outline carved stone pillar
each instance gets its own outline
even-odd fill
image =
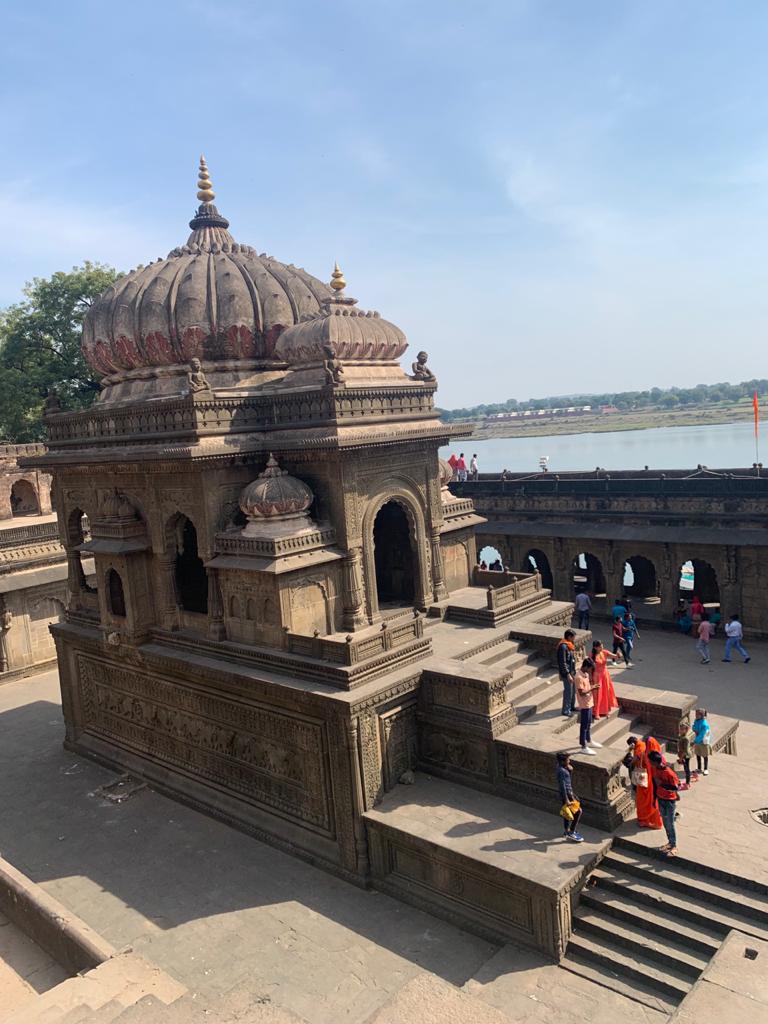
[[[5,605],[4,601],[0,600],[0,673],[8,671],[10,664],[10,657],[8,640],[8,636],[12,623],[12,613]]]
[[[361,569],[361,550],[356,548],[351,550],[344,560],[343,565],[343,629],[352,630],[367,625],[363,604],[363,591]]]
[[[68,549],[67,554],[69,605],[76,608],[80,602],[80,596],[85,589],[86,581],[79,552]]]
[[[223,604],[217,569],[206,569],[208,581],[208,606],[209,626],[208,630],[210,639],[215,640],[222,640],[226,637]]]
[[[175,557],[164,555],[158,558],[160,593],[158,607],[164,628],[173,629],[178,628],[178,602],[174,577],[175,569]]]
[[[433,528],[431,531],[431,548],[432,578],[433,596],[435,601],[439,601],[447,597],[448,593],[444,578],[439,528]]]

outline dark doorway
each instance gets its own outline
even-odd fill
[[[179,530],[179,540],[175,568],[175,576],[179,602],[185,611],[207,614],[208,583],[205,567],[198,553],[197,534],[193,523],[188,519],[184,518]]]
[[[642,556],[633,556],[625,561],[623,584],[624,594],[643,599],[654,598],[658,594],[656,570],[654,564],[648,559]]]
[[[531,549],[526,555],[522,569],[523,572],[539,572],[542,583],[542,587],[549,590],[553,590],[553,577],[549,561],[545,553],[538,549]]]
[[[21,479],[17,481],[12,485],[10,497],[12,516],[35,515],[39,514],[39,506],[36,492],[34,487],[29,481]]]
[[[380,607],[389,604],[401,605],[405,604],[412,605],[414,601],[414,576],[417,569],[415,554],[412,548],[408,519],[402,507],[396,501],[389,501],[379,511],[375,519],[373,532],[377,593]]]

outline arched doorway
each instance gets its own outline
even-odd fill
[[[35,515],[39,514],[39,505],[36,492],[34,487],[28,480],[22,479],[17,481],[12,485],[10,497],[11,511],[13,516],[18,516]]]
[[[491,545],[485,545],[480,551],[478,555],[478,563],[484,563],[487,568],[498,570],[503,566],[503,559],[498,549]]]
[[[553,590],[553,577],[549,561],[545,553],[539,549],[532,549],[526,554],[522,568],[523,572],[538,572],[541,576],[542,586],[546,589]]]
[[[205,567],[198,553],[198,545],[196,529],[193,523],[185,516],[180,516],[176,522],[175,531],[176,540],[175,577],[176,587],[179,603],[184,610],[207,615],[208,607],[208,582]]]
[[[658,594],[657,574],[653,562],[643,556],[636,555],[629,558],[625,561],[623,583],[624,593],[639,599],[645,600],[657,598]]]
[[[698,596],[704,605],[719,606],[720,600],[719,586],[715,569],[710,563],[699,559],[691,559],[683,563],[680,568],[679,586],[680,596],[689,599],[694,595]]]
[[[415,576],[418,564],[416,554],[413,550],[409,521],[404,509],[397,501],[389,500],[379,510],[374,521],[373,532],[376,585],[379,607],[413,605],[415,598]]]
[[[575,557],[573,564],[573,584],[576,591],[585,590],[595,597],[606,597],[606,581],[601,562],[597,557],[588,552],[582,552]]]

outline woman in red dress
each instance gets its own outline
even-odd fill
[[[609,714],[611,710],[618,707],[614,686],[607,668],[607,662],[618,660],[617,656],[605,650],[600,641],[594,641],[591,655],[594,665],[592,672],[592,679],[593,685],[598,685],[599,689],[596,693],[593,720],[597,720]]]

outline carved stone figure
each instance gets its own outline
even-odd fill
[[[58,394],[54,388],[50,388],[48,392],[44,405],[43,412],[44,416],[61,411],[61,403]]]
[[[342,363],[335,356],[333,348],[329,345],[323,347],[323,351],[326,357],[323,364],[324,368],[326,383],[334,385],[339,385],[344,383],[344,372]]]
[[[435,382],[436,378],[427,365],[428,353],[424,351],[420,351],[417,355],[417,359],[412,365],[413,374],[412,379],[422,381]]]
[[[187,379],[190,393],[197,393],[211,391],[211,387],[207,379],[202,371],[201,363],[199,359],[195,357],[189,363],[190,369],[187,375]]]

